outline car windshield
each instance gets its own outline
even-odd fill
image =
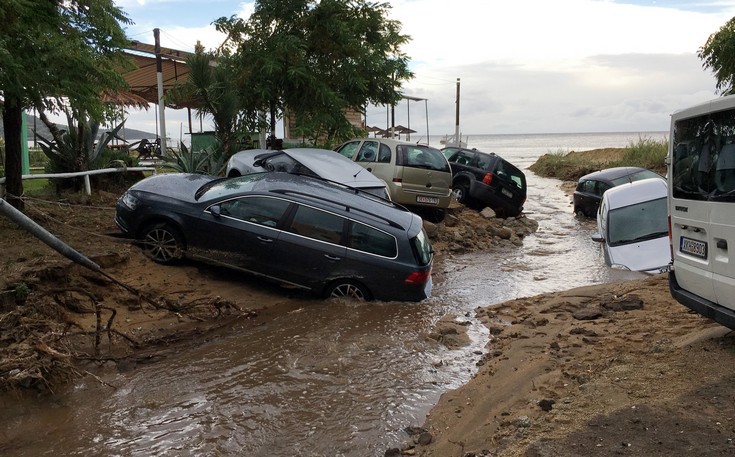
[[[226,197],[235,193],[253,190],[256,185],[262,180],[266,178],[267,173],[256,173],[234,178],[223,178],[209,182],[199,188],[195,195],[195,200],[207,200]]]
[[[612,246],[628,244],[657,238],[668,235],[668,225],[667,198],[658,199],[644,202],[616,209],[610,211],[608,221],[608,244]]]

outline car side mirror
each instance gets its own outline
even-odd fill
[[[591,237],[593,241],[601,243],[604,243],[605,241],[604,237],[599,233],[593,233]]]
[[[218,204],[210,207],[209,210],[215,217],[220,217],[221,215],[221,206]]]

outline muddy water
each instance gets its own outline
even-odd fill
[[[488,338],[485,329],[471,318],[476,306],[587,284],[627,279],[639,276],[605,268],[598,247],[590,239],[594,224],[573,218],[568,198],[558,188],[559,181],[539,178],[527,171],[530,192],[525,212],[540,224],[538,233],[527,238],[520,248],[453,257],[445,260],[443,282],[435,284],[434,297],[420,304],[303,301],[300,308],[258,328],[234,328],[194,350],[131,371],[98,373],[106,382],[122,387],[114,391],[89,377],[49,400],[8,402],[0,411],[0,454],[15,456],[63,455],[360,456],[377,456],[408,439],[404,427],[420,425],[441,393],[467,382]],[[434,323],[446,313],[465,316],[473,342],[471,346],[454,352],[439,347],[426,338]],[[524,168],[538,157],[538,150],[521,149],[510,159]]]

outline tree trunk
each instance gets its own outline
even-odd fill
[[[3,110],[3,123],[6,153],[5,155],[6,195],[6,199],[12,206],[21,211],[24,209],[24,204],[21,198],[23,194],[22,171],[22,147],[21,143],[22,121],[23,110],[17,100],[11,97],[6,97],[4,101]]]

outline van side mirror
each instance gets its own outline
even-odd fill
[[[599,233],[593,233],[591,237],[593,241],[601,243],[604,243],[605,241],[604,237]]]

